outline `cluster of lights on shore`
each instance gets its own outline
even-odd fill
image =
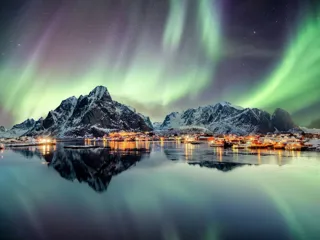
[[[41,144],[56,144],[56,140],[51,138],[40,138],[35,141]]]
[[[120,132],[113,132],[98,138],[94,137],[88,137],[78,139],[80,140],[84,140],[84,144],[88,147],[93,146],[97,146],[97,142],[103,142],[103,146],[106,147],[107,143],[118,142],[159,142],[162,144],[167,141],[171,142],[175,141],[175,142],[194,145],[199,144],[208,143],[210,147],[217,147],[237,149],[259,149],[292,150],[298,151],[303,150],[311,150],[317,148],[307,141],[311,139],[304,139],[304,136],[297,134],[291,136],[287,134],[276,134],[263,136],[257,135],[242,136],[232,135],[215,136],[206,134],[177,134],[161,135],[151,132],[128,132],[122,131]],[[49,137],[37,137],[39,138],[34,138],[11,142],[4,142],[0,143],[0,149],[4,149],[5,147],[38,146],[54,146],[58,143],[56,139]],[[320,136],[313,137],[319,139]]]

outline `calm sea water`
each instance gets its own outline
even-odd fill
[[[117,152],[106,149],[78,150],[66,150],[62,146],[5,150],[0,153],[0,239],[173,239],[320,239],[320,153],[310,152],[260,151],[236,151],[211,148],[207,144],[197,145],[173,143],[143,143],[139,145],[132,143],[114,143],[111,147],[118,147]],[[146,147],[147,151],[131,151],[127,149]]]

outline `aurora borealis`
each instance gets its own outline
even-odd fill
[[[319,65],[320,61],[320,41],[316,40],[320,38],[320,11],[315,14],[308,17],[299,27],[298,33],[290,41],[282,59],[277,67],[257,88],[243,104],[246,106],[260,106],[270,108],[277,106],[285,108],[289,111],[294,113],[314,104],[318,104],[319,107],[320,73]],[[319,117],[319,108],[314,112],[309,113],[309,117]]]
[[[205,104],[212,104],[219,101],[228,101],[244,107],[257,107],[272,111],[279,106],[288,110],[299,124],[306,125],[320,117],[319,81],[320,69],[317,65],[320,59],[319,46],[320,24],[319,13],[312,1],[263,1],[243,0],[241,4],[237,1],[205,0],[194,1],[190,0],[74,0],[42,0],[7,0],[1,2],[0,81],[0,124],[9,127],[30,117],[37,118],[46,115],[48,111],[57,107],[62,100],[73,95],[78,97],[82,94],[86,94],[97,85],[105,85],[114,99],[134,107],[140,112],[151,117],[152,121],[161,121],[167,113]]]

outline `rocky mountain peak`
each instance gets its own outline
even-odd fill
[[[280,108],[277,108],[273,114],[271,118],[271,120],[275,128],[279,131],[287,131],[291,129],[296,128],[297,126],[293,121],[290,114],[286,111]]]
[[[108,100],[112,101],[112,99],[106,87],[102,86],[98,86],[96,87],[89,93],[88,97],[90,97],[100,100]]]
[[[62,137],[68,136],[83,136],[91,134],[98,137],[105,135],[109,130],[119,130],[148,131],[152,129],[152,125],[149,118],[135,112],[133,108],[127,106],[112,100],[112,99],[106,87],[98,86],[91,91],[88,95],[80,96],[79,98],[71,97],[61,102],[61,104],[54,110],[49,112],[47,116],[43,121],[39,121],[34,128],[28,131],[26,135],[50,135]]]
[[[175,112],[166,116],[160,128],[164,130],[173,128],[200,127],[205,128],[217,134],[226,134],[230,133],[243,135],[253,133],[264,133],[273,132],[276,130],[283,131],[287,131],[295,127],[293,122],[289,113],[281,109],[277,109],[272,117],[268,112],[255,108],[244,108],[233,105],[228,102],[220,102],[214,105],[202,106],[195,109],[188,109],[179,113]]]
[[[77,102],[78,99],[74,96],[73,96],[71,97],[70,97],[62,101],[60,105],[57,109],[60,107],[64,109],[65,109],[71,106],[75,106]]]
[[[31,118],[32,119],[28,119],[23,122],[19,124],[14,125],[13,128],[16,129],[28,129],[34,126],[35,122],[35,120]]]

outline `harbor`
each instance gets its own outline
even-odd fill
[[[31,137],[26,137],[6,139],[0,139],[0,149],[9,148],[15,148],[39,146],[55,146],[59,142],[65,142],[65,148],[73,149],[90,148],[107,147],[109,143],[114,143],[157,142],[161,143],[168,142],[178,142],[181,144],[189,144],[194,145],[207,144],[213,148],[231,148],[236,150],[243,149],[270,149],[277,150],[300,151],[320,151],[320,136],[315,134],[311,135],[293,134],[289,133],[283,134],[272,134],[262,135],[254,134],[245,136],[231,135],[215,135],[199,133],[189,134],[164,134],[160,132],[128,132],[123,131],[119,132],[114,132],[100,137],[86,136],[82,138],[78,137],[65,139],[64,138],[42,137],[33,138]],[[68,142],[77,142],[77,144],[68,145]]]

